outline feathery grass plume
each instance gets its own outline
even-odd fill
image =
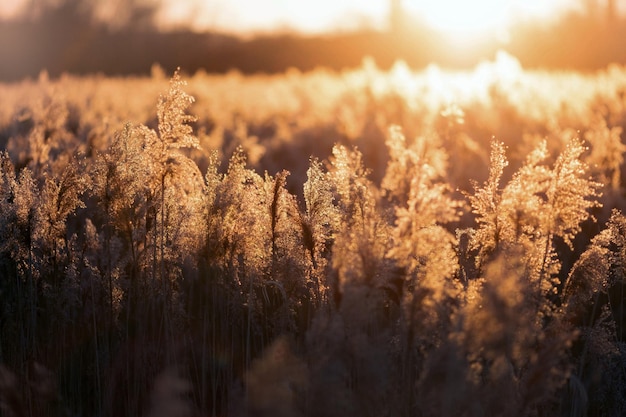
[[[34,217],[34,213],[36,197],[35,184],[29,169],[23,170],[18,179],[16,175],[15,168],[7,152],[0,153],[0,238],[0,251],[5,253],[16,262],[27,253],[31,238],[30,226],[30,218]]]
[[[439,136],[432,132],[428,137],[424,136],[417,137],[412,143],[408,144],[400,126],[391,126],[388,130],[386,144],[389,150],[390,157],[381,186],[387,196],[402,205],[408,200],[413,181],[420,183],[428,183],[445,178],[448,164],[448,156],[443,147]]]
[[[101,315],[108,321],[107,330],[104,334],[107,341],[103,347],[111,352],[118,338],[117,331],[123,329],[128,333],[140,319],[141,298],[139,294],[150,294],[148,300],[154,299],[145,279],[149,276],[146,268],[149,249],[149,234],[152,229],[153,218],[149,215],[156,195],[148,187],[153,168],[146,162],[145,149],[155,143],[157,139],[153,131],[144,127],[126,123],[123,129],[115,134],[113,141],[107,150],[97,154],[91,174],[93,187],[90,193],[95,197],[99,215],[92,217],[102,234],[102,247],[94,262],[103,277],[103,291],[106,295],[106,314]],[[127,381],[130,386],[126,389],[130,398],[136,391],[134,385],[138,378]],[[96,245],[94,234],[90,244]],[[126,368],[135,372],[135,367]],[[122,403],[129,408],[129,403]]]
[[[180,152],[182,148],[199,149],[199,139],[193,135],[193,128],[188,124],[198,120],[195,116],[186,114],[187,109],[194,101],[193,97],[184,92],[183,87],[187,83],[180,78],[179,67],[170,81],[170,88],[165,96],[161,95],[157,105],[158,135],[159,141],[151,145],[147,150],[149,154],[154,160],[156,170],[155,176],[161,183],[161,194],[165,193],[164,186],[165,180],[169,181],[168,188],[174,188],[192,198],[191,194],[198,193],[199,188],[202,184],[200,173],[195,162]],[[178,176],[186,178],[186,181],[178,181]],[[162,206],[165,202],[164,195],[162,195]],[[187,183],[187,188],[182,184]],[[179,210],[182,205],[178,204]]]
[[[221,162],[217,151],[213,150],[209,156],[208,165],[204,180],[204,212],[206,228],[205,256],[207,261],[216,259],[220,254],[220,243],[219,226],[222,221],[216,202],[218,198],[218,192],[220,185],[224,178],[224,175],[218,172],[219,168]]]
[[[52,265],[48,265],[51,281],[59,284],[64,266],[62,262],[68,255],[68,240],[66,224],[69,216],[73,214],[77,209],[86,207],[81,196],[90,188],[90,178],[86,173],[85,158],[74,155],[70,162],[56,179],[50,175],[45,175],[45,181],[41,193],[40,202],[36,208],[37,226],[32,237],[37,240],[39,248]]]
[[[207,225],[206,260],[209,269],[217,272],[215,281],[209,283],[213,291],[224,289],[228,298],[226,310],[215,311],[232,322],[228,330],[234,334],[221,337],[240,337],[243,342],[243,360],[247,367],[254,356],[278,334],[294,330],[295,321],[299,306],[304,303],[309,295],[306,284],[306,265],[299,222],[300,214],[294,196],[288,193],[285,186],[288,173],[284,171],[273,177],[266,173],[264,178],[246,167],[247,159],[242,148],[238,148],[231,158],[227,174],[218,174],[219,161],[214,153],[205,178],[205,216]],[[242,334],[235,334],[238,327]]]
[[[41,256],[37,254],[36,249],[35,232],[37,228],[37,207],[40,202],[39,188],[30,168],[24,168],[17,174],[7,153],[3,152],[0,156],[0,193],[0,206],[2,210],[0,228],[0,251],[8,254],[15,268],[14,289],[17,299],[16,303],[17,317],[22,324],[20,331],[20,343],[18,357],[22,364],[31,355],[35,353],[37,346],[39,298]]]
[[[383,184],[387,192],[400,203],[395,207],[395,223],[390,233],[391,240],[387,246],[386,259],[402,269],[399,298],[400,314],[400,358],[398,366],[399,385],[406,387],[399,396],[404,412],[413,412],[416,401],[415,383],[433,346],[440,346],[448,332],[460,287],[454,276],[459,267],[455,251],[456,237],[443,226],[459,219],[462,202],[452,199],[449,185],[445,180],[445,150],[436,146],[430,147],[425,137],[418,137],[412,147],[407,150],[409,157],[403,156],[402,148],[405,142],[402,134],[397,128],[390,132],[389,146],[399,148],[391,151],[390,170]],[[394,194],[393,183],[405,188],[405,195]],[[393,275],[388,273],[386,279],[391,279]]]
[[[245,167],[247,159],[242,148],[238,148],[230,160],[227,173],[217,186],[212,212],[220,221],[213,222],[214,230],[208,235],[217,239],[217,244],[212,244],[214,258],[209,260],[210,264],[222,271],[220,275],[223,280],[220,284],[226,288],[230,298],[231,306],[241,314],[242,338],[244,346],[244,363],[248,366],[253,356],[253,351],[258,351],[268,342],[267,338],[272,336],[271,325],[263,314],[265,305],[264,301],[270,287],[277,290],[283,306],[287,306],[289,300],[284,300],[284,287],[282,283],[270,284],[273,258],[272,251],[271,208],[275,184],[273,179],[268,176],[267,181],[255,172]],[[281,315],[285,310],[278,311],[279,318],[284,319],[286,315]],[[279,327],[285,324],[280,320]]]
[[[343,222],[351,227],[354,224],[362,223],[372,214],[375,209],[375,197],[373,193],[374,186],[367,178],[369,172],[365,167],[363,162],[362,155],[356,148],[350,151],[344,145],[335,145],[332,150],[331,167],[329,171],[329,177],[337,194],[339,206],[343,214]]]
[[[186,261],[193,259],[199,251],[204,240],[206,226],[203,220],[204,181],[200,172],[194,161],[175,151],[166,159],[166,170],[161,172],[160,187],[156,188],[157,204],[154,208],[154,232],[157,236],[154,242],[158,247],[159,276],[171,285]]]
[[[596,220],[590,213],[590,209],[601,206],[597,199],[601,195],[600,188],[603,186],[587,177],[588,165],[580,158],[586,149],[582,141],[573,138],[567,145],[565,149],[558,157],[554,165],[549,185],[545,192],[546,198],[543,223],[540,230],[542,237],[545,241],[545,248],[541,256],[541,260],[538,279],[540,288],[547,293],[553,291],[559,283],[556,277],[561,263],[555,260],[553,241],[555,237],[563,240],[573,250],[573,240],[580,231],[582,223],[588,219]]]
[[[590,167],[591,172],[595,174],[597,180],[606,186],[606,190],[616,194],[621,188],[621,167],[624,161],[624,154],[626,151],[626,145],[622,143],[621,136],[623,128],[619,126],[609,128],[606,123],[606,119],[602,118],[598,126],[594,126],[584,134],[584,138],[591,145],[591,150],[585,161]]]
[[[368,173],[363,164],[361,153],[356,149],[350,150],[337,144],[333,150],[329,173],[322,177],[320,168],[312,165],[309,172],[311,176],[320,175],[315,181],[322,181],[326,177],[328,185],[319,182],[321,193],[315,195],[309,193],[308,208],[318,211],[310,213],[321,217],[316,221],[322,222],[322,238],[330,244],[332,238],[331,270],[327,272],[328,295],[331,302],[330,309],[322,308],[318,309],[307,334],[308,345],[314,358],[312,362],[311,413],[328,415],[381,413],[390,382],[385,370],[390,363],[387,348],[389,334],[385,324],[385,293],[383,289],[389,276],[389,262],[384,258],[389,246],[390,226],[381,213],[376,188],[367,177]],[[336,192],[337,204],[335,208],[330,191]],[[334,222],[338,230],[332,230]]]
[[[503,143],[492,140],[491,147],[489,177],[481,188],[474,182],[474,194],[469,196],[472,212],[477,216],[476,221],[478,226],[471,236],[469,244],[472,250],[478,250],[478,256],[476,262],[478,269],[489,258],[490,254],[497,251],[503,241],[513,241],[513,236],[509,235],[514,231],[506,228],[509,224],[504,217],[506,213],[501,209],[502,190],[500,184],[503,172],[508,163],[505,153],[505,147]]]
[[[152,236],[152,274],[159,277],[160,289],[168,303],[172,302],[173,288],[183,263],[199,251],[204,237],[203,207],[202,203],[204,183],[196,163],[180,152],[181,148],[199,149],[199,141],[193,134],[193,129],[189,124],[197,119],[185,112],[194,101],[193,97],[184,92],[183,87],[187,84],[181,79],[178,67],[170,81],[170,88],[165,96],[161,95],[157,105],[158,141],[147,149],[148,163],[153,166],[153,173],[149,187],[156,196],[155,203],[151,208],[154,225]]]
[[[309,302],[303,305],[320,307],[325,302],[329,302],[328,298],[331,284],[328,279],[329,265],[331,259],[333,242],[341,224],[341,213],[335,202],[330,174],[324,171],[320,162],[314,158],[310,158],[309,167],[307,171],[307,180],[303,185],[303,193],[305,205],[304,212],[300,212],[299,224],[301,229],[302,244],[306,252],[307,261],[310,266],[310,271],[307,275],[311,289]]]
[[[321,164],[316,158],[311,158],[306,181],[303,186],[303,192],[305,204],[305,215],[302,219],[302,224],[305,246],[309,252],[314,268],[319,268],[323,271],[334,238],[341,224],[340,211],[336,204],[329,173],[324,172]]]
[[[188,123],[196,122],[197,118],[185,113],[188,108],[194,101],[193,97],[184,92],[183,87],[187,83],[180,78],[180,69],[178,67],[170,81],[170,88],[168,92],[165,96],[160,96],[157,107],[158,129],[159,136],[162,141],[172,147],[179,148],[197,148],[199,145],[198,139],[193,135],[193,129]]]
[[[228,171],[217,187],[214,209],[217,216],[222,219],[217,226],[215,234],[221,241],[221,247],[219,257],[223,267],[231,272],[239,285],[245,285],[238,280],[253,276],[261,277],[269,267],[271,260],[271,226],[270,211],[264,206],[269,202],[265,200],[264,179],[252,170],[246,168],[247,159],[242,148],[238,148],[229,161]]]
[[[86,310],[95,314],[93,291],[90,297],[92,301],[86,309],[86,298],[83,291],[89,284],[94,285],[93,279],[97,279],[98,275],[90,276],[84,263],[79,261],[83,252],[77,243],[77,234],[68,230],[68,223],[76,213],[76,209],[85,207],[81,195],[88,189],[90,181],[86,173],[85,162],[82,156],[74,155],[69,164],[59,174],[45,174],[43,183],[35,213],[35,224],[32,235],[40,277],[36,287],[41,294],[35,297],[40,309],[50,313],[39,318],[38,331],[42,340],[53,340],[59,334],[66,334],[69,338],[73,337],[73,328],[78,325],[91,322],[86,320]],[[62,358],[64,354],[58,345],[51,343],[50,345],[42,344],[39,358]],[[99,390],[101,377],[97,359],[94,367],[98,368],[95,379]],[[98,341],[96,337],[93,359],[99,356]],[[97,330],[94,325],[94,335]]]
[[[418,214],[413,220],[417,229],[429,225],[451,223],[459,219],[462,202],[454,200],[450,195],[451,191],[449,186],[445,181],[445,174],[447,157],[443,148],[423,137],[418,137],[412,148],[406,150],[410,158],[401,163],[392,158],[389,163],[389,167],[394,176],[386,176],[387,192],[393,192],[393,185],[401,181],[407,181],[405,199],[402,199],[396,214],[398,219],[397,227],[403,222],[401,218],[406,219],[409,211]],[[392,129],[390,138],[394,138],[390,144],[404,143],[404,137],[398,129]],[[402,155],[402,151],[398,151],[398,157],[405,159]],[[406,167],[402,171],[399,166]]]
[[[374,214],[376,202],[373,192],[373,185],[367,178],[368,172],[364,166],[361,153],[356,148],[351,151],[341,145],[334,145],[332,152],[331,164],[328,174],[328,178],[338,198],[338,206],[341,213],[341,228],[337,235],[334,249],[336,250],[337,241],[349,230],[354,228],[364,230],[370,226],[369,222]]]
[[[212,207],[215,202],[218,184],[223,180],[223,174],[219,173],[219,168],[221,161],[217,150],[212,150],[210,153],[208,158],[207,171],[205,175],[205,185],[206,203],[208,207]]]
[[[122,131],[117,133],[111,146],[106,152],[99,155],[93,170],[93,188],[92,192],[98,199],[104,211],[105,221],[105,230],[111,227],[112,231],[107,233],[107,241],[116,233],[125,243],[125,260],[130,268],[122,265],[121,270],[135,271],[135,275],[140,272],[140,265],[145,264],[145,251],[148,245],[148,234],[153,228],[154,219],[149,213],[151,208],[155,203],[156,194],[150,188],[150,179],[153,174],[153,167],[146,161],[145,149],[151,146],[157,141],[156,134],[151,130],[143,126],[137,126],[127,123]]]
[[[589,305],[593,302],[593,297],[602,293],[606,294],[611,287],[626,277],[626,220],[618,210],[614,209],[605,229],[593,238],[589,246],[576,262],[572,268],[565,283],[562,296],[565,311],[568,319],[575,323],[586,326],[591,324],[593,317],[587,317]]]
[[[354,227],[344,231],[337,237],[333,247],[332,267],[336,273],[338,282],[334,285],[331,281],[331,288],[335,302],[341,302],[342,311],[344,315],[349,315],[355,326],[362,322],[373,322],[379,319],[383,291],[387,284],[387,280],[391,278],[388,273],[388,264],[385,258],[386,251],[390,248],[388,244],[390,231],[388,225],[377,219],[373,219],[361,228]],[[362,305],[360,299],[364,296],[370,298],[371,302]]]
[[[582,222],[593,218],[589,210],[600,205],[598,201],[600,184],[586,177],[588,166],[580,159],[585,149],[583,142],[573,138],[557,158],[552,169],[547,165],[548,153],[545,140],[528,156],[526,161],[502,191],[501,206],[506,214],[505,220],[515,239],[515,243],[524,246],[530,273],[530,278],[544,295],[554,292],[558,283],[558,273],[561,266],[554,249],[554,238],[560,238],[571,248],[574,237],[580,232]]]
[[[120,270],[127,280],[124,291],[125,332],[136,337],[161,338],[167,342],[159,345],[158,358],[153,362],[172,360],[174,341],[183,319],[183,308],[179,288],[183,269],[199,251],[205,234],[202,218],[204,184],[197,165],[178,150],[183,147],[198,147],[190,128],[186,123],[191,119],[183,114],[191,99],[182,92],[175,76],[169,94],[159,100],[157,110],[159,133],[143,125],[134,126],[129,123],[117,134],[108,152],[102,154],[94,170],[94,191],[105,214],[104,230],[107,260],[104,272],[109,288],[109,309],[113,309],[115,294],[114,283]],[[144,381],[155,368],[142,366],[151,352],[146,347],[133,352],[135,364],[127,366],[127,403],[123,405],[130,410],[135,406],[133,398],[138,397],[145,391]],[[125,245],[122,249],[126,256],[120,258],[114,251],[115,236],[121,238]],[[112,260],[118,260],[119,265],[114,265]]]
[[[92,173],[93,188],[91,193],[96,199],[101,215],[93,220],[100,221],[104,240],[102,271],[107,293],[106,301],[108,314],[115,314],[116,299],[121,298],[120,319],[117,323],[111,322],[105,334],[112,342],[107,348],[115,346],[116,341],[130,343],[129,339],[145,337],[160,332],[166,307],[156,309],[156,303],[162,301],[159,292],[156,262],[158,252],[155,244],[156,212],[158,205],[158,190],[153,186],[155,169],[148,152],[159,141],[156,132],[144,126],[126,123],[123,129],[115,134],[112,144],[106,151],[98,154]],[[133,349],[129,348],[124,359],[124,383],[108,387],[108,395],[114,396],[116,391],[124,392],[114,404],[111,398],[102,402],[113,408],[119,407],[130,413],[137,412],[140,399],[147,391],[147,378],[157,370],[159,357],[149,364],[144,356],[147,348],[139,346]],[[159,345],[161,355],[164,345]],[[115,380],[112,375],[109,383]]]
[[[116,229],[129,244],[131,263],[142,275],[154,277],[151,284],[169,300],[174,278],[187,258],[200,248],[200,243],[204,237],[202,216],[204,183],[195,163],[179,152],[179,148],[198,148],[198,141],[189,125],[195,118],[184,113],[194,99],[182,90],[184,84],[177,71],[172,78],[168,94],[160,97],[157,107],[158,133],[142,125],[136,126],[129,124],[118,134],[109,151],[101,156],[94,172],[95,192]]]
[[[281,334],[294,326],[296,317],[303,306],[310,310],[310,302],[316,298],[318,289],[312,287],[316,283],[310,276],[310,263],[304,245],[301,223],[302,214],[299,209],[295,196],[289,193],[285,187],[288,171],[283,171],[272,177],[266,173],[264,183],[265,195],[264,199],[270,212],[271,228],[270,242],[271,250],[271,260],[270,269],[266,271],[266,279],[261,288],[263,299],[264,315],[267,323],[266,327],[271,328],[270,334]],[[307,317],[302,318],[307,321],[309,312],[303,312]]]
[[[407,271],[407,278],[404,305],[408,310],[409,323],[414,318],[427,321],[426,317],[435,312],[443,301],[454,294],[456,286],[451,280],[458,265],[455,252],[456,238],[443,225],[459,220],[462,202],[453,199],[450,195],[450,188],[442,176],[443,162],[446,158],[444,149],[433,149],[427,152],[426,138],[418,138],[414,147],[419,153],[411,153],[414,158],[407,165],[403,175],[407,175],[410,180],[406,204],[397,206],[395,212],[396,219],[392,234],[392,245],[386,255]],[[392,143],[403,143],[402,134],[397,129],[391,133]],[[390,163],[392,170],[397,170],[398,162],[392,159]],[[392,178],[388,177],[387,186],[391,186]],[[417,310],[423,313],[418,315]]]
[[[617,209],[613,209],[606,228],[593,238],[589,247],[574,266],[566,283],[563,294],[565,298],[572,296],[580,296],[589,297],[594,292],[605,291],[617,283],[626,279],[626,217]],[[593,261],[597,259],[605,260],[600,264]],[[608,268],[608,273],[602,272]]]
[[[68,104],[63,96],[64,93],[48,85],[43,85],[44,94],[31,102],[20,114],[20,118],[23,123],[28,122],[31,126],[26,138],[26,142],[22,143],[18,155],[14,155],[19,166],[27,165],[38,177],[42,172],[49,170],[49,165],[59,156],[76,146],[66,128],[68,121],[69,113]]]
[[[573,139],[567,145],[565,149],[558,157],[553,168],[551,181],[546,192],[548,211],[547,223],[544,227],[544,234],[557,236],[563,239],[568,246],[572,249],[572,241],[581,229],[581,224],[588,219],[595,220],[588,210],[602,205],[596,199],[601,196],[602,184],[592,180],[587,176],[589,168],[581,157],[587,149],[581,140]]]
[[[544,140],[528,154],[523,164],[503,189],[500,203],[505,217],[501,228],[510,228],[506,233],[501,233],[501,237],[513,238],[513,243],[527,244],[533,247],[534,240],[540,237],[540,227],[542,223],[542,216],[546,216],[543,210],[546,197],[546,192],[551,176],[550,168],[544,165],[549,156],[546,143]]]
[[[278,251],[279,227],[279,218],[289,213],[285,210],[286,202],[282,201],[287,193],[285,189],[286,180],[289,173],[283,170],[284,171],[278,173],[273,180],[266,172],[265,179],[266,189],[271,188],[265,192],[271,195],[269,210],[270,208],[271,233],[272,257],[272,276],[277,269],[277,265],[279,257]]]
[[[361,153],[355,149],[351,151],[340,145],[333,147],[333,156],[329,173],[330,180],[338,196],[339,209],[341,213],[341,226],[334,240],[333,249],[332,266],[339,276],[333,296],[337,297],[344,291],[346,286],[354,284],[359,285],[363,284],[372,288],[384,286],[384,278],[381,273],[385,263],[384,259],[388,246],[390,229],[388,225],[381,215],[377,206],[378,202],[375,187],[367,178],[368,172],[363,165]]]

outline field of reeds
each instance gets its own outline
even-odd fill
[[[625,178],[626,68],[615,65],[594,73],[528,71],[503,52],[496,59],[464,72],[447,72],[433,65],[416,73],[400,62],[385,72],[368,59],[356,70],[254,75],[166,74],[156,65],[150,78],[59,77],[0,84],[0,411],[3,416],[617,416],[626,415],[626,221]]]

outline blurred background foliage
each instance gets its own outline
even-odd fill
[[[45,68],[52,77],[67,72],[79,74],[98,73],[109,75],[147,74],[152,64],[158,63],[171,74],[178,65],[191,73],[202,68],[208,72],[224,72],[234,68],[244,73],[276,73],[291,67],[308,71],[319,66],[335,69],[358,67],[365,56],[371,56],[381,68],[388,68],[400,58],[413,68],[422,68],[432,63],[451,68],[469,68],[484,59],[492,59],[498,49],[502,49],[517,57],[525,67],[595,70],[614,62],[626,62],[626,53],[621,42],[626,36],[626,20],[614,1],[604,2],[586,1],[587,7],[580,10],[567,12],[549,22],[525,20],[514,23],[504,41],[488,37],[478,41],[470,48],[461,48],[444,35],[421,21],[410,18],[391,1],[386,24],[381,28],[369,28],[366,24],[359,29],[310,34],[279,30],[255,36],[241,36],[207,29],[202,31],[194,30],[179,25],[165,29],[157,25],[156,17],[161,6],[158,0],[118,2],[114,16],[105,20],[99,17],[99,2],[72,0],[57,1],[33,0],[20,16],[0,20],[0,80],[16,80],[27,76],[34,77]]]

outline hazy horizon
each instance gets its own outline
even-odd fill
[[[162,30],[186,29],[198,32],[214,31],[243,36],[273,33],[286,33],[314,34],[361,29],[386,29],[389,21],[390,0],[378,0],[363,2],[356,0],[346,0],[300,1],[296,3],[285,0],[214,0],[209,2],[200,0],[135,0],[131,2],[119,0],[106,0],[88,7],[93,7],[96,20],[112,25],[122,25],[130,7],[155,7],[154,24]],[[406,19],[424,24],[443,32],[460,32],[464,34],[470,32],[503,30],[520,19],[554,19],[571,10],[582,10],[585,0],[557,0],[549,3],[539,0],[526,1],[514,0],[503,1],[493,0],[483,0],[467,3],[450,0],[428,1],[406,0],[400,2]],[[56,0],[15,0],[10,2],[0,3],[0,18],[7,20],[26,15],[36,15],[41,9],[64,3]],[[457,8],[458,13],[448,13],[453,8]]]
[[[147,74],[155,62],[171,71],[180,66],[189,71],[200,69],[220,73],[234,68],[246,73],[283,71],[291,67],[306,70],[321,66],[337,69],[359,66],[365,56],[372,57],[385,68],[400,58],[416,69],[434,63],[444,66],[470,68],[485,59],[492,59],[497,49],[504,49],[519,59],[525,67],[598,68],[613,62],[626,62],[622,44],[626,30],[626,23],[617,0],[558,0],[547,3],[537,0],[519,1],[474,0],[470,3],[457,0],[424,1],[410,0],[375,0],[359,6],[354,0],[288,2],[284,0],[183,1],[159,0],[18,0],[0,3],[0,51],[5,59],[0,66],[0,80],[16,80],[36,75],[44,69],[54,76],[63,73]],[[576,4],[581,12],[575,15],[565,11],[575,9]]]

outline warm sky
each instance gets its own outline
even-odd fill
[[[365,25],[384,27],[388,21],[389,0],[194,0],[164,0],[165,6],[163,15],[170,19],[179,16],[180,23],[192,20],[197,27],[216,26],[228,31],[237,30],[268,31],[289,28],[307,32],[317,32],[335,29],[348,29]],[[405,10],[423,17],[429,24],[447,30],[453,28],[490,27],[507,25],[515,16],[547,16],[554,15],[555,11],[580,4],[581,0],[402,0]]]
[[[390,0],[182,0],[159,0],[163,6],[159,15],[162,24],[177,25],[197,29],[218,29],[230,32],[246,33],[290,29],[309,33],[337,29],[348,29],[365,26],[384,27],[387,21]],[[586,0],[403,0],[404,9],[421,17],[434,27],[450,32],[468,33],[484,30],[504,29],[515,17],[552,17],[565,8],[576,8]],[[17,13],[33,0],[0,0],[0,15],[7,16]],[[127,0],[99,0],[103,15],[115,16],[115,5]]]

